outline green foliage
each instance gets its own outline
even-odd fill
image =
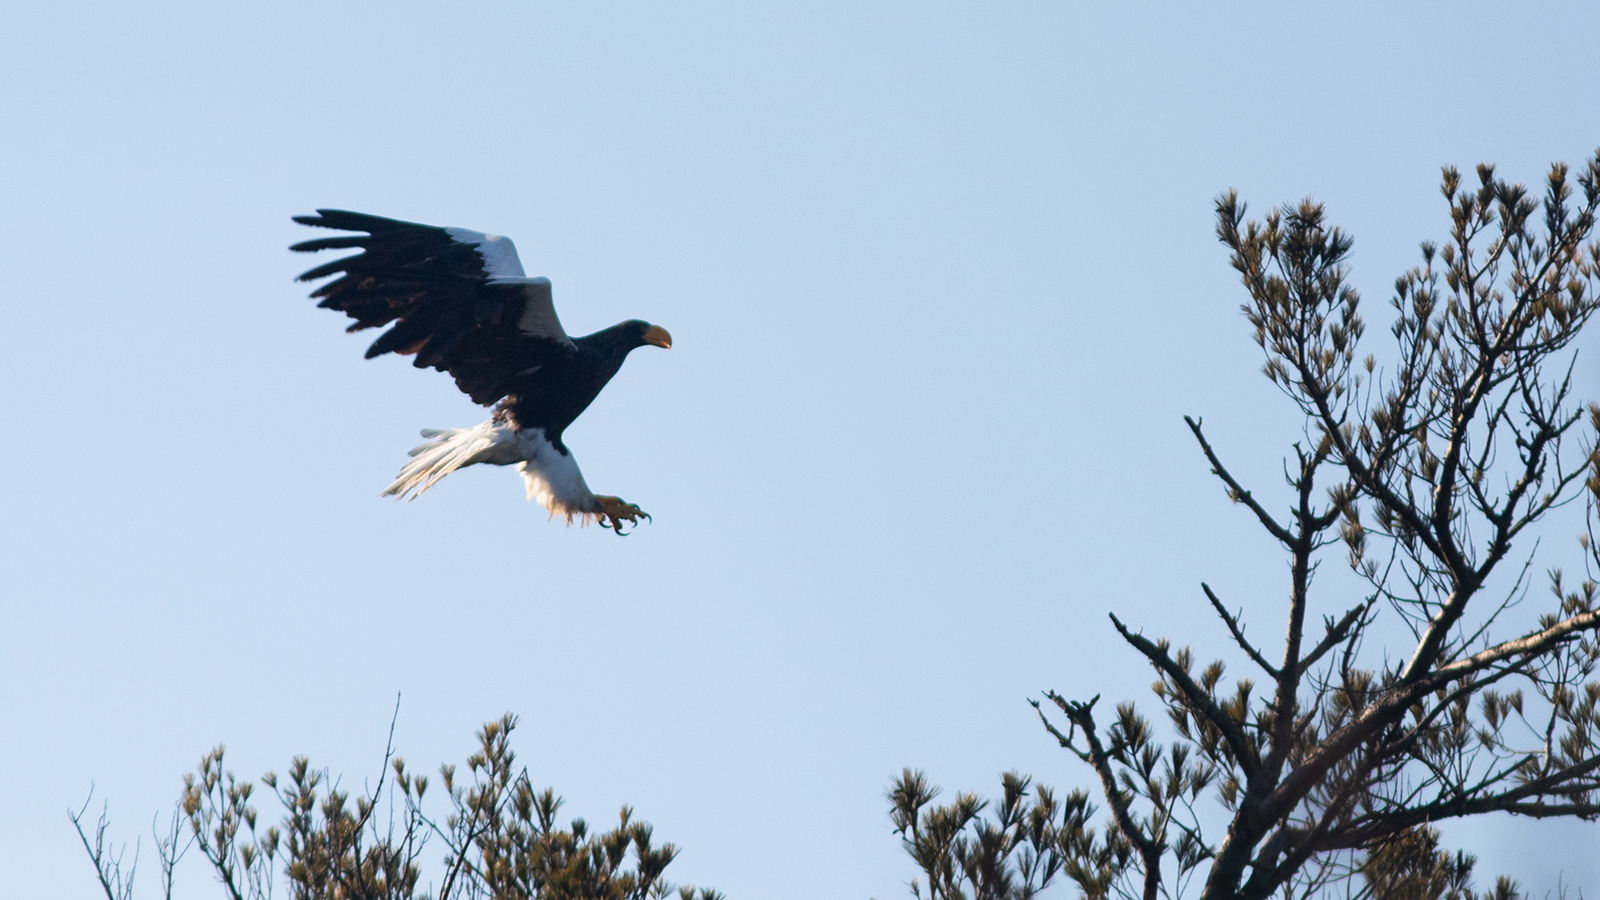
[[[1111,627],[1156,670],[1155,694],[1171,725],[1166,744],[1131,702],[1120,704],[1109,728],[1096,721],[1094,705],[1049,692],[1034,707],[1058,743],[1090,767],[1106,803],[1106,839],[1055,845],[1062,871],[1103,866],[1108,886],[1079,882],[1084,896],[1180,897],[1194,877],[1207,900],[1310,897],[1342,887],[1348,896],[1468,900],[1471,858],[1439,851],[1428,822],[1499,811],[1538,817],[1600,818],[1600,590],[1592,576],[1569,590],[1558,568],[1548,571],[1554,603],[1535,620],[1513,624],[1509,612],[1526,597],[1533,553],[1505,566],[1515,544],[1555,509],[1586,503],[1588,527],[1579,540],[1587,573],[1600,573],[1600,544],[1592,538],[1600,497],[1600,408],[1573,397],[1573,342],[1600,306],[1599,152],[1574,179],[1565,163],[1551,166],[1540,201],[1484,164],[1472,189],[1452,167],[1442,173],[1450,237],[1421,245],[1422,263],[1396,279],[1385,360],[1361,348],[1368,331],[1347,267],[1353,242],[1309,199],[1251,222],[1232,191],[1216,201],[1217,231],[1249,296],[1243,311],[1265,356],[1263,372],[1304,417],[1301,439],[1290,446],[1280,499],[1263,499],[1226,467],[1197,420],[1185,419],[1213,474],[1287,557],[1286,642],[1272,660],[1246,636],[1245,620],[1204,583],[1201,592],[1254,672],[1231,679],[1223,659],[1199,667],[1193,650],[1150,639],[1111,615]],[[1338,547],[1356,577],[1315,592],[1318,565]],[[1384,614],[1415,639],[1396,659],[1371,626]],[[907,843],[920,867],[931,874],[929,847]],[[1514,897],[1515,886],[1505,881],[1484,897]]]
[[[1088,897],[1105,897],[1110,873],[1123,864],[1130,849],[1113,833],[1100,840],[1088,823],[1095,810],[1085,791],[1074,791],[1058,802],[1050,788],[1038,787],[1029,803],[1031,779],[1010,771],[1001,777],[1002,795],[990,818],[982,817],[989,804],[970,793],[958,794],[953,803],[943,806],[930,806],[940,789],[929,785],[923,772],[906,769],[888,792],[894,826],[908,852],[925,874],[928,900],[1026,900],[1051,883],[1058,874],[1064,874],[1079,885]],[[921,883],[914,878],[910,885],[914,897],[923,897]]]
[[[1460,852],[1452,853],[1438,849],[1438,831],[1425,827],[1410,829],[1373,845],[1358,869],[1366,884],[1366,894],[1384,900],[1521,900],[1516,884],[1507,878],[1498,878],[1495,889],[1476,895],[1471,888],[1471,874],[1476,861],[1471,855]]]
[[[622,807],[616,827],[596,833],[580,818],[561,828],[556,818],[563,801],[549,788],[536,791],[508,742],[517,720],[509,714],[479,730],[479,749],[467,759],[465,778],[450,764],[439,768],[449,813],[439,823],[424,811],[430,778],[412,773],[390,747],[375,787],[353,798],[302,756],[292,760],[286,781],[271,772],[262,778],[284,811],[280,824],[259,828],[253,784],[224,769],[224,749],[220,746],[203,757],[197,772],[185,776],[179,808],[187,837],[176,827],[156,840],[166,898],[170,898],[172,873],[180,857],[192,846],[208,861],[229,900],[272,900],[276,875],[283,874],[290,900],[653,900],[675,893],[662,875],[679,850],[672,844],[654,844],[650,825],[634,820],[631,808]],[[73,817],[109,900],[132,900],[133,864],[124,873],[121,855],[104,847],[105,819],[100,820],[93,842],[83,833],[81,809]],[[432,839],[444,846],[443,870],[437,891],[419,887],[423,851]],[[679,900],[723,900],[719,892],[687,886],[675,890]],[[388,809],[380,824],[377,811]]]

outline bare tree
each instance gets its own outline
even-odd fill
[[[409,770],[393,749],[393,725],[378,780],[354,797],[302,756],[292,760],[286,781],[271,772],[261,779],[285,810],[280,826],[261,826],[253,800],[255,785],[224,769],[225,750],[220,746],[203,756],[198,771],[187,776],[170,835],[158,836],[164,896],[170,899],[173,868],[188,846],[198,846],[229,900],[273,900],[276,876],[283,874],[290,900],[653,900],[675,893],[661,874],[678,853],[674,844],[653,845],[651,826],[633,819],[631,808],[623,807],[616,828],[592,833],[582,818],[561,829],[555,819],[562,802],[550,788],[535,792],[525,767],[519,768],[508,740],[517,720],[508,714],[478,732],[479,749],[467,761],[470,782],[458,783],[455,765],[440,766],[448,807],[442,822],[428,816],[423,804],[430,780]],[[91,841],[81,824],[88,804],[70,815],[95,867],[107,900],[132,900],[136,855],[124,871],[123,852],[105,846],[106,818],[102,815]],[[437,892],[420,886],[424,848],[435,838],[444,846],[443,870]],[[679,900],[723,900],[719,892],[687,886],[675,890]],[[189,843],[180,842],[180,824],[187,824]]]
[[[1034,705],[1049,732],[1094,772],[1110,816],[1104,834],[1063,832],[1054,850],[1084,896],[1250,898],[1309,896],[1342,887],[1349,896],[1468,898],[1471,858],[1438,850],[1429,822],[1493,812],[1592,820],[1600,811],[1600,681],[1596,681],[1600,544],[1592,538],[1600,496],[1600,409],[1573,397],[1574,340],[1600,305],[1600,242],[1593,241],[1600,198],[1600,152],[1573,180],[1565,164],[1552,165],[1540,202],[1484,164],[1469,188],[1454,167],[1442,172],[1452,229],[1443,244],[1423,243],[1421,264],[1396,279],[1388,356],[1363,355],[1359,296],[1346,280],[1351,240],[1311,201],[1275,209],[1260,222],[1248,220],[1233,191],[1216,201],[1217,232],[1250,297],[1242,308],[1265,355],[1264,373],[1304,416],[1304,430],[1285,463],[1286,498],[1267,500],[1230,471],[1197,420],[1185,419],[1214,476],[1287,556],[1286,639],[1274,657],[1248,638],[1244,619],[1205,583],[1200,590],[1254,672],[1229,678],[1222,660],[1199,666],[1193,650],[1148,637],[1113,614],[1111,626],[1158,674],[1153,688],[1173,726],[1166,744],[1132,702],[1121,703],[1108,721],[1097,716],[1097,698],[1079,702],[1050,691]],[[1580,502],[1587,507],[1587,530],[1579,539],[1585,576],[1575,587],[1551,568],[1549,609],[1534,620],[1517,617],[1534,571],[1532,528],[1553,511]],[[1341,546],[1355,575],[1313,595],[1319,564]],[[1405,657],[1391,663],[1384,635],[1406,635]],[[1489,897],[1514,897],[1515,885],[1503,881]]]
[[[137,869],[139,848],[136,842],[134,856],[124,868],[123,862],[126,857],[126,846],[112,847],[106,842],[109,823],[108,811],[104,808],[95,825],[92,841],[84,827],[84,818],[94,794],[91,787],[90,796],[78,810],[69,812],[69,816],[95,868],[100,885],[108,900],[132,900],[134,879]],[[152,822],[152,831],[157,850],[162,899],[171,900],[174,869],[191,844],[184,839],[182,818],[174,811],[164,832],[158,827],[159,816]]]

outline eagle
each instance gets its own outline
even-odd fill
[[[352,233],[300,242],[289,247],[297,252],[358,248],[364,252],[327,262],[303,273],[297,280],[307,283],[338,275],[309,294],[322,307],[345,313],[353,321],[348,332],[390,326],[366,350],[367,359],[390,353],[414,357],[413,366],[450,373],[458,387],[477,404],[494,407],[490,419],[472,428],[422,430],[426,442],[410,451],[411,460],[380,496],[414,499],[455,469],[475,464],[516,465],[525,481],[529,497],[569,524],[595,521],[619,534],[649,514],[618,497],[591,493],[562,433],[596,398],[633,349],[647,345],[671,349],[671,336],[664,328],[634,318],[586,336],[569,338],[558,319],[548,278],[526,276],[512,240],[503,236],[453,227],[438,227],[342,210],[320,209],[317,214],[293,217],[297,223]]]

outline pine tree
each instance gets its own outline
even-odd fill
[[[1446,241],[1421,244],[1421,263],[1396,279],[1383,358],[1366,351],[1359,293],[1347,282],[1352,241],[1309,199],[1252,222],[1234,191],[1216,201],[1217,232],[1249,296],[1242,309],[1265,356],[1263,372],[1303,416],[1303,432],[1285,460],[1286,492],[1263,495],[1230,470],[1197,418],[1185,421],[1226,494],[1280,547],[1287,561],[1285,646],[1270,659],[1222,597],[1202,582],[1199,592],[1232,636],[1245,676],[1110,616],[1111,628],[1156,670],[1155,696],[1172,724],[1166,740],[1132,701],[1105,717],[1097,704],[1049,692],[1034,704],[1049,735],[1089,767],[1107,810],[1102,820],[1080,791],[1058,803],[1041,788],[1025,815],[1011,775],[992,823],[972,795],[935,807],[921,774],[907,771],[890,790],[891,817],[925,877],[928,900],[1025,898],[1059,874],[1090,898],[1194,895],[1213,900],[1311,896],[1337,886],[1352,896],[1470,898],[1471,858],[1439,850],[1431,822],[1494,812],[1593,820],[1600,812],[1600,711],[1597,511],[1600,507],[1600,408],[1573,396],[1574,341],[1600,305],[1600,241],[1594,241],[1600,185],[1600,152],[1573,179],[1564,163],[1551,166],[1540,201],[1482,164],[1471,188],[1453,166],[1442,171],[1451,227]],[[1559,568],[1549,569],[1547,610],[1532,620],[1516,608],[1533,578],[1532,528],[1560,507],[1587,506],[1587,526],[1578,543],[1586,576],[1572,586]],[[1360,589],[1317,585],[1317,566],[1341,548]],[[1406,647],[1384,647],[1374,624],[1386,615],[1414,638]],[[1504,880],[1483,896],[1507,900],[1517,889]]]

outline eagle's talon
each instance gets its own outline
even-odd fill
[[[650,522],[651,517],[637,506],[626,502],[617,497],[600,495],[595,498],[602,510],[596,516],[601,526],[611,528],[617,535],[625,536],[628,532],[622,531],[623,521],[635,525],[641,517]]]

